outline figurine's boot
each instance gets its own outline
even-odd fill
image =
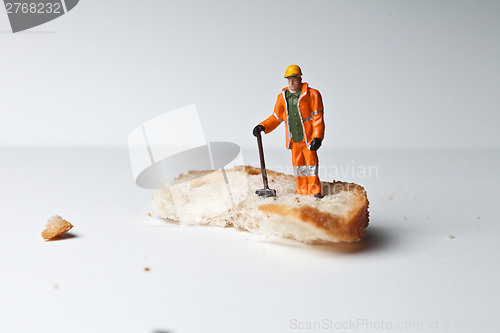
[[[308,194],[310,195],[314,195],[321,194],[321,184],[318,176],[316,175],[312,175],[314,176],[308,176]]]
[[[298,176],[300,177],[296,177],[296,193],[299,194],[304,195],[308,195],[308,177],[302,176]]]

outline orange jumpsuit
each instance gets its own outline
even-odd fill
[[[266,134],[272,131],[280,125],[284,120],[287,125],[286,128],[286,148],[292,150],[292,163],[294,167],[294,174],[296,178],[297,194],[310,195],[321,193],[321,186],[318,174],[319,170],[317,153],[309,149],[311,141],[315,138],[323,139],[325,126],[323,116],[323,105],[321,95],[318,90],[308,87],[308,83],[303,83],[301,89],[301,94],[298,101],[298,109],[301,120],[303,131],[303,138],[302,142],[293,142],[288,124],[289,118],[285,92],[289,87],[284,88],[278,96],[274,109],[274,113],[260,124],[265,127]]]

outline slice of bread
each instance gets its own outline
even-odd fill
[[[361,240],[369,220],[367,193],[361,185],[337,181],[331,182],[322,182],[322,193],[326,196],[320,200],[310,196],[296,195],[295,190],[295,178],[290,175],[268,170],[269,187],[277,191],[277,197],[264,198],[256,195],[255,190],[263,188],[260,169],[249,166],[237,166],[231,169],[211,171],[190,171],[186,174],[182,174],[166,187],[155,192],[151,200],[151,208],[162,218],[180,221],[185,224],[196,224],[224,226],[232,226],[249,231],[289,238],[306,243],[331,242],[353,242]]]

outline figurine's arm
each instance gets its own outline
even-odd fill
[[[273,115],[272,115],[258,125],[262,125],[265,129],[265,132],[266,134],[273,131],[273,130],[279,126],[282,121],[273,113]]]
[[[275,129],[285,120],[283,118],[285,113],[284,110],[284,105],[283,98],[280,93],[277,98],[275,105],[273,114],[270,116],[265,120],[258,125],[260,125],[264,126],[266,134],[273,131]]]
[[[312,138],[318,138],[322,140],[324,136],[325,127],[323,115],[324,114],[323,109],[322,97],[319,91],[315,91],[315,93],[311,95],[312,117],[313,117],[312,121],[312,125],[313,129]]]

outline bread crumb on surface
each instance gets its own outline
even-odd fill
[[[453,239],[456,237],[452,234],[449,234],[448,237],[448,239]]]
[[[149,267],[145,267],[144,270],[145,272],[149,272],[150,270],[150,268]]]
[[[150,213],[147,214],[149,215],[147,216],[152,217],[152,214]]]
[[[41,236],[46,240],[50,240],[55,239],[63,235],[73,228],[73,225],[69,222],[63,219],[60,216],[56,215],[49,218],[49,219],[45,229],[41,232]]]

